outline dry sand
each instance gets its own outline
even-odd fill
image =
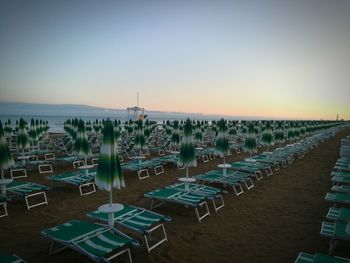
[[[339,155],[340,139],[350,134],[350,127],[318,147],[303,158],[284,169],[277,171],[270,177],[258,182],[254,181],[256,187],[238,197],[231,191],[224,195],[225,207],[216,213],[211,210],[211,216],[201,223],[197,222],[193,209],[187,209],[179,205],[167,204],[154,211],[171,216],[172,222],[166,225],[169,242],[155,249],[150,255],[143,249],[132,249],[133,262],[286,262],[294,262],[299,251],[327,253],[328,245],[326,239],[319,235],[321,224],[331,204],[325,201],[324,197],[331,187],[330,172]],[[40,235],[41,230],[74,219],[90,220],[84,215],[107,201],[109,193],[101,191],[91,195],[80,197],[78,189],[70,186],[56,188],[48,192],[49,205],[35,208],[27,212],[24,200],[10,201],[8,207],[9,217],[0,218],[0,250],[14,253],[31,262],[90,262],[86,257],[68,249],[49,257],[48,252],[50,241]],[[140,181],[135,173],[124,173],[127,188],[115,192],[114,201],[149,208],[149,200],[142,195],[146,192],[176,182],[177,178],[185,172],[179,171],[172,163],[165,167],[165,174],[156,176]],[[191,176],[214,168],[223,160],[217,159],[204,164],[200,161],[197,168],[190,169]],[[44,175],[40,175],[33,169],[26,180],[51,185]],[[340,242],[334,254],[350,258],[349,243]],[[72,168],[70,164],[57,161],[53,168],[55,173]],[[244,159],[246,154],[233,154],[226,161],[234,161]],[[127,260],[121,257],[119,261]]]

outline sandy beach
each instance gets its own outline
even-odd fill
[[[179,205],[166,204],[154,211],[171,216],[172,222],[166,225],[169,242],[159,247],[148,254],[145,249],[132,249],[133,262],[282,262],[294,262],[299,251],[328,253],[328,241],[319,234],[321,223],[325,218],[326,213],[331,204],[325,201],[324,197],[331,187],[330,173],[339,155],[340,139],[350,134],[350,127],[336,135],[302,158],[286,168],[280,170],[258,182],[254,181],[255,187],[237,198],[230,189],[224,196],[225,207],[216,213],[211,208],[211,216],[201,223],[197,222],[193,209],[187,209]],[[48,257],[48,251],[50,242],[40,234],[40,230],[60,224],[72,219],[88,220],[86,213],[95,210],[98,206],[107,202],[109,193],[101,191],[91,195],[80,197],[78,189],[70,186],[58,186],[47,193],[49,205],[35,208],[27,212],[23,199],[9,202],[8,208],[9,216],[1,219],[0,230],[1,250],[12,252],[31,262],[90,262],[87,258],[69,249]],[[175,165],[169,164],[165,166],[165,174],[157,176],[153,175],[147,179],[140,181],[135,172],[124,172],[127,188],[114,192],[114,201],[149,208],[149,200],[142,195],[146,192],[176,182],[178,177],[185,174],[183,170],[178,170]],[[195,175],[215,168],[223,160],[217,159],[205,164],[199,161],[198,166],[190,169],[190,175]],[[46,175],[40,175],[35,169],[30,171],[26,180],[50,186],[50,182],[46,179]],[[348,243],[340,242],[334,254],[350,258]],[[56,161],[53,167],[55,173],[73,169],[71,163]],[[248,154],[234,154],[226,159],[230,162],[244,159]],[[128,260],[121,257],[119,261]]]

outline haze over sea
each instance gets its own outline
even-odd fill
[[[3,123],[10,118],[12,125],[21,117],[28,121],[32,118],[46,120],[49,122],[50,132],[63,132],[63,125],[64,121],[70,118],[81,118],[85,121],[90,121],[106,119],[108,118],[121,120],[122,122],[127,120],[128,118],[126,109],[111,109],[101,108],[84,105],[62,104],[38,104],[28,103],[6,102],[0,102],[0,119]],[[218,119],[222,117],[226,119],[270,119],[263,116],[224,116],[195,113],[173,112],[153,111],[149,111],[146,109],[147,118],[161,123],[165,120],[172,120],[176,119],[180,120],[188,118],[195,120],[209,120]]]

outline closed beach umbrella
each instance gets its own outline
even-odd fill
[[[294,124],[292,123],[290,123],[290,127],[289,125],[287,136],[290,141],[291,142],[295,137],[294,128]]]
[[[23,118],[21,118],[19,122],[18,132],[17,139],[17,146],[18,150],[22,150],[23,155],[24,153],[24,152],[29,146],[29,140],[26,128],[26,124]]]
[[[172,145],[175,145],[173,146],[178,147],[180,143],[180,139],[179,126],[179,122],[175,120],[173,123],[173,127],[172,131],[171,140]]]
[[[146,148],[147,148],[144,133],[143,124],[142,120],[138,120],[137,122],[136,133],[134,141],[134,148],[135,148],[141,151],[142,150]]]
[[[250,157],[251,156],[253,152],[257,152],[256,136],[255,131],[254,125],[252,123],[249,125],[248,132],[244,145],[244,149],[250,153]]]
[[[73,153],[81,157],[84,157],[85,159],[85,165],[87,165],[87,156],[91,155],[90,154],[90,149],[88,139],[83,120],[79,120],[77,133],[73,148]],[[86,172],[88,172],[87,169]]]
[[[197,143],[201,143],[203,140],[202,128],[200,122],[198,121],[196,125],[195,134],[195,139]]]
[[[196,167],[197,165],[197,160],[196,162],[194,143],[192,132],[192,125],[190,119],[187,119],[184,126],[184,133],[181,141],[180,148],[179,165],[185,167],[186,167],[186,177],[188,177],[188,168],[191,167]]]
[[[8,146],[6,140],[4,136],[4,132],[1,121],[0,122],[0,168],[2,172],[1,177],[1,179],[5,179],[4,178],[3,170],[7,169],[14,165],[14,161],[12,157]]]
[[[5,122],[5,125],[4,129],[5,133],[7,136],[11,136],[12,134],[13,128],[12,130],[11,121],[9,118],[7,122]]]
[[[31,124],[29,132],[29,138],[33,146],[34,146],[35,142],[38,140],[38,136],[35,123],[34,119],[31,119]]]
[[[223,157],[223,161],[225,165],[225,155],[229,153],[229,144],[227,136],[227,129],[226,124],[224,119],[221,119],[218,123],[218,132],[216,137],[215,146],[215,154],[220,155],[218,156]]]
[[[285,141],[284,131],[283,128],[283,124],[282,122],[278,122],[277,124],[277,128],[275,134],[275,141],[281,144],[282,143]]]
[[[262,136],[261,140],[263,144],[263,145],[267,146],[267,151],[269,147],[269,146],[273,145],[273,135],[272,131],[271,124],[270,122],[267,122],[265,129],[262,134]]]
[[[125,184],[118,155],[117,149],[117,145],[114,134],[113,125],[111,121],[107,120],[105,123],[103,130],[103,141],[101,147],[100,153],[99,162],[96,173],[95,182],[98,188],[109,192],[109,206],[112,206],[113,201],[112,188],[122,189],[120,188],[125,186]],[[109,213],[109,225],[113,226],[114,222],[113,217],[113,213]]]

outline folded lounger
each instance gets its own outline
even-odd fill
[[[28,210],[34,207],[39,206],[44,204],[48,204],[48,203],[45,191],[49,189],[48,187],[39,184],[27,182],[13,181],[11,183],[7,185],[7,191],[9,194],[13,194],[19,196],[24,197],[26,204]],[[42,196],[43,200],[39,200],[36,202],[32,202],[32,204],[29,203],[29,199],[33,200],[31,198],[36,196]]]
[[[26,261],[25,261],[16,255],[0,251],[0,262],[3,263],[26,263]]]
[[[222,195],[222,191],[219,189],[214,187],[192,183],[188,184],[188,190],[186,190],[186,188],[185,183],[177,183],[172,185],[166,186],[166,188],[179,190],[181,191],[194,193],[202,196],[211,201],[213,205],[215,212],[216,212],[223,207],[224,207],[224,201]],[[215,201],[218,200],[218,202]]]
[[[335,204],[350,204],[350,194],[340,193],[327,193],[325,199],[326,200],[334,203]]]
[[[78,186],[79,190],[81,196],[90,194],[96,192],[96,189],[94,181],[95,179],[95,173],[89,173],[87,176],[84,171],[79,171],[81,172],[66,172],[48,177],[48,178],[52,183],[51,187],[53,188],[54,181],[55,182],[56,182]],[[84,192],[84,189],[88,188],[91,187],[91,189]]]
[[[163,243],[168,241],[164,225],[165,222],[169,222],[171,221],[170,217],[165,216],[143,208],[128,205],[124,205],[122,210],[114,213],[114,222],[116,225],[124,227],[128,229],[136,232],[142,235],[148,252],[149,252]],[[108,214],[96,211],[86,214],[90,217],[98,221],[103,222],[108,222]],[[163,235],[161,239],[156,241],[155,243],[151,244],[150,240],[152,240],[151,233],[157,229],[161,229]]]
[[[182,191],[174,189],[164,188],[160,188],[162,189],[157,189],[150,192],[144,194],[144,196],[150,198],[151,202],[150,209],[151,209],[161,206],[165,202],[175,203],[183,205],[186,207],[190,207],[194,208],[198,221],[201,222],[205,217],[210,216],[210,214],[206,200],[204,196],[197,194],[189,192]],[[202,215],[199,214],[198,208],[203,208],[204,211]],[[159,203],[157,204],[157,200]]]
[[[345,222],[345,223],[349,221],[350,219],[350,209],[348,208],[343,208],[331,207],[328,212],[326,216],[327,219],[336,221]]]
[[[322,222],[321,232],[320,230],[321,235],[325,237],[330,239],[329,244],[329,254],[333,253],[336,247],[338,239],[339,240],[345,240],[350,241],[350,236],[349,234],[345,232],[345,229],[347,224],[342,222],[328,222],[324,221],[325,222]]]
[[[313,254],[306,253],[302,252],[300,252],[297,258],[294,263],[349,263],[349,259],[338,257],[320,254],[319,253]]]
[[[87,256],[95,262],[110,262],[110,260],[122,254],[127,253],[129,258],[129,261],[132,262],[130,250],[130,246],[139,246],[139,243],[135,240],[116,229],[101,225],[77,220],[72,220],[60,225],[41,231],[44,236],[53,241],[49,253],[50,255],[59,251],[65,248],[70,248],[79,252]],[[59,246],[56,250],[55,246]]]

